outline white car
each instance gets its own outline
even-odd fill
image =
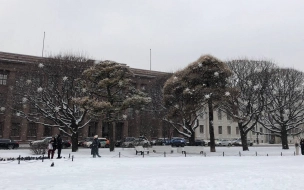
[[[221,139],[220,146],[232,146],[232,140],[224,139],[222,141]]]

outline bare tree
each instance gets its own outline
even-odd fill
[[[211,144],[210,148],[212,152],[215,152],[214,132],[213,123],[213,110],[223,99],[227,90],[227,79],[231,74],[230,70],[224,63],[209,55],[206,55],[201,57],[196,61],[190,64],[184,69],[177,72],[165,83],[164,90],[164,104],[168,111],[165,120],[171,124],[179,133],[189,138],[190,145],[194,145],[195,141],[195,130],[199,125],[198,118],[208,111],[209,115],[209,122],[210,140]]]
[[[55,57],[46,59],[42,63],[36,64],[34,69],[29,73],[24,73],[17,82],[16,88],[15,104],[22,106],[14,106],[13,108],[18,116],[25,118],[29,121],[35,123],[48,127],[56,127],[63,133],[70,137],[72,142],[72,151],[74,152],[78,150],[78,136],[79,132],[90,120],[84,122],[88,110],[79,106],[73,99],[74,98],[85,96],[86,92],[82,90],[78,79],[81,75],[84,69],[88,67],[88,61],[86,58],[72,55],[59,55]]]
[[[224,110],[237,122],[242,142],[243,151],[249,150],[247,142],[247,136],[248,132],[252,130],[257,123],[258,119],[264,108],[267,103],[264,98],[265,96],[266,89],[270,82],[269,75],[271,70],[274,66],[274,64],[268,61],[259,61],[243,59],[244,60],[236,60],[228,61],[227,64],[233,73],[230,84],[232,89],[234,89],[228,97],[227,95],[227,100],[220,106]]]
[[[280,68],[272,71],[271,76],[270,82],[267,88],[267,100],[272,103],[267,105],[265,112],[262,113],[262,116],[259,121],[261,125],[262,125],[271,132],[270,134],[280,137],[282,141],[282,149],[289,149],[288,144],[287,138],[288,134],[293,135],[297,135],[302,132],[302,128],[300,127],[304,122],[304,92],[303,94],[304,75],[303,73],[294,69],[286,69]]]

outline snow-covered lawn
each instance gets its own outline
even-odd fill
[[[250,147],[250,151],[246,152],[241,151],[242,157],[239,156],[240,147],[217,147],[217,153],[210,153],[208,147],[206,147],[207,156],[197,155],[187,155],[187,157],[178,153],[164,155],[152,153],[148,156],[135,155],[134,149],[124,149],[118,148],[113,152],[109,152],[108,149],[100,149],[101,158],[92,158],[90,154],[90,149],[81,149],[76,153],[71,154],[70,149],[63,150],[64,159],[57,160],[31,161],[27,162],[23,161],[19,164],[16,160],[10,163],[6,162],[0,162],[0,169],[1,173],[0,190],[50,190],[59,189],[66,190],[70,189],[77,190],[83,189],[126,190],[156,190],[160,189],[169,190],[192,189],[190,190],[203,189],[218,189],[222,190],[231,189],[263,189],[267,190],[280,189],[300,189],[304,187],[304,182],[303,178],[304,166],[303,162],[304,156],[294,156],[294,146],[287,150],[283,150],[279,147]],[[10,157],[27,156],[31,155],[28,149],[20,149],[18,150],[0,150],[0,157]],[[69,153],[75,157],[74,161],[68,158]],[[53,161],[55,166],[49,167]],[[221,155],[225,152],[225,158]],[[257,151],[258,156],[255,155]]]

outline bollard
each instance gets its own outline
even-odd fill
[[[74,157],[72,154],[72,162]]]
[[[205,158],[206,156],[206,151],[204,154]]]
[[[239,150],[239,155],[241,158],[241,152]]]
[[[119,151],[119,159],[121,155],[121,154]]]
[[[20,154],[19,157],[18,164],[20,164],[21,156]]]
[[[145,155],[144,151],[142,153],[144,159],[144,153]]]
[[[267,155],[268,157],[268,154]]]
[[[184,153],[186,158],[186,151]]]
[[[282,157],[282,153],[281,151],[281,155]]]
[[[223,153],[223,158],[224,156],[224,151]]]
[[[295,157],[295,153],[294,151],[294,155]]]
[[[257,155],[257,150],[256,152],[256,157]]]
[[[70,152],[69,154],[69,160],[70,158]]]
[[[166,152],[164,152],[164,157],[166,157]]]
[[[42,156],[42,163],[44,160],[44,153]]]

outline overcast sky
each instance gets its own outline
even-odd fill
[[[131,67],[150,70],[150,48],[152,54],[151,59],[152,70],[171,72],[184,68],[190,63],[196,60],[203,54],[210,54],[222,60],[239,58],[264,59],[271,60],[281,66],[294,68],[304,71],[304,0],[185,0],[72,0],[0,0],[0,51],[39,56],[42,56],[43,33],[45,32],[45,43],[44,56],[69,52],[77,54],[84,54],[90,58],[101,60],[113,60],[121,63],[125,63]]]

